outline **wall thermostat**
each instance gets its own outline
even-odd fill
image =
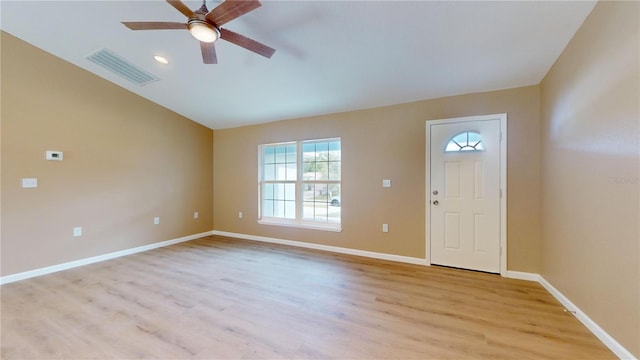
[[[46,151],[45,156],[46,160],[53,160],[62,161],[63,159],[63,152],[59,151]]]

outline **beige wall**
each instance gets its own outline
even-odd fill
[[[543,224],[542,245],[542,275],[612,336],[636,356],[640,357],[640,259],[639,165],[640,157],[639,134],[640,105],[639,78],[639,2],[599,2],[541,84]]]
[[[285,239],[420,258],[425,257],[425,120],[499,113],[508,113],[508,269],[538,273],[539,269],[539,150],[539,87],[531,86],[508,90],[444,98],[386,107],[230,129],[216,130],[214,134],[214,197],[214,222],[216,230]],[[257,165],[258,145],[262,143],[329,137],[342,137],[342,215],[343,231],[339,233],[261,225],[257,223]],[[392,188],[382,189],[381,184],[383,178],[392,179]],[[390,233],[381,233],[381,223],[389,223]],[[243,211],[244,219],[238,219],[237,211]]]
[[[2,217],[1,222],[1,272],[2,276],[212,230],[213,131],[206,128],[17,39],[3,32],[1,40],[2,99],[1,168]],[[45,150],[59,150],[64,152],[64,162],[44,161]],[[22,177],[37,177],[39,185],[38,189],[21,189]],[[83,237],[71,237],[74,226],[83,226]],[[153,216],[161,217],[160,225],[153,225]],[[199,211],[199,220],[193,220],[193,211]]]

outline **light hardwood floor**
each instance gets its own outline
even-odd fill
[[[614,355],[537,283],[502,278],[495,275],[438,267],[426,267],[219,237],[206,238],[5,285],[1,289],[1,357],[5,359],[54,358],[77,359],[136,358],[176,359],[182,358],[233,359],[257,358],[412,359],[615,359]]]

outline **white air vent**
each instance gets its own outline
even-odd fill
[[[108,70],[138,85],[142,86],[159,80],[159,78],[140,68],[130,63],[110,50],[103,47],[84,57],[88,60],[103,67]]]

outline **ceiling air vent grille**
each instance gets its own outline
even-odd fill
[[[103,67],[108,70],[138,85],[142,86],[159,80],[159,78],[140,68],[130,63],[110,50],[105,48],[101,48],[84,57],[88,60]]]

